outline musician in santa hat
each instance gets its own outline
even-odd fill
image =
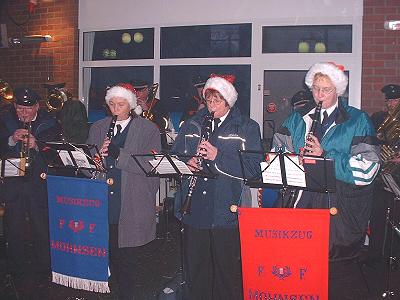
[[[155,207],[155,200],[159,185],[159,179],[152,177],[148,177],[132,158],[130,154],[149,154],[153,151],[159,152],[161,148],[159,130],[154,123],[141,117],[142,109],[137,103],[136,91],[131,84],[121,83],[107,90],[105,100],[113,116],[97,121],[91,126],[87,143],[97,145],[100,149],[100,153],[107,169],[107,178],[113,178],[113,184],[109,186],[109,238],[111,281],[116,282],[119,288],[119,299],[133,299],[134,278],[136,254],[135,256],[135,248],[146,244],[155,239],[156,230]],[[143,161],[141,166],[148,167],[148,161]],[[150,159],[142,157],[143,160]]]
[[[186,299],[243,299],[242,288],[239,234],[238,230],[237,215],[230,211],[230,207],[251,201],[248,187],[244,185],[242,179],[243,175],[240,165],[239,150],[262,150],[261,139],[259,125],[247,116],[243,115],[235,105],[238,99],[238,94],[233,84],[235,79],[234,75],[211,75],[207,81],[202,92],[207,105],[184,123],[172,148],[173,153],[186,155],[180,157],[187,162],[192,171],[205,167],[218,177],[215,179],[198,177],[194,187],[190,184],[190,180],[185,180],[175,198],[175,206],[178,217],[182,220],[184,228],[184,252],[186,283],[185,289]],[[246,163],[246,169],[258,170],[261,157],[253,156]],[[189,192],[192,196],[190,210],[181,209]],[[207,123],[211,114],[213,118],[213,123]],[[204,157],[200,162],[196,154]]]

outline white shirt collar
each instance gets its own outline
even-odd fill
[[[116,125],[121,125],[121,132],[123,132],[126,127],[129,123],[131,119],[131,117],[128,118],[128,119],[120,121],[116,121]],[[114,129],[114,136],[117,132],[117,126],[115,126]]]

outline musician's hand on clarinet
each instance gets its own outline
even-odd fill
[[[111,141],[107,138],[105,139],[104,140],[102,147],[101,145],[100,151],[99,151],[101,156],[104,157],[108,156],[108,149],[110,142]]]
[[[201,170],[202,168],[199,162],[199,159],[197,157],[193,157],[187,161],[187,165],[189,169],[193,172],[195,172]]]
[[[305,146],[306,153],[316,156],[320,156],[322,155],[324,151],[319,142],[318,138],[311,134],[308,134],[307,139]]]
[[[218,153],[218,149],[211,144],[207,141],[204,141],[200,143],[199,148],[199,154],[205,159],[213,161],[216,157]]]

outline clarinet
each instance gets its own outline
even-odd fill
[[[93,158],[93,160],[95,164],[97,169],[92,176],[92,179],[100,179],[102,172],[104,176],[105,169],[104,166],[104,158],[101,154],[97,153]],[[117,115],[113,115],[106,137],[108,139],[111,141],[114,135],[114,128],[116,124],[117,119]]]
[[[319,101],[315,109],[314,116],[312,120],[312,122],[310,130],[307,135],[306,141],[306,143],[308,139],[309,141],[309,136],[310,134],[314,135],[318,124],[320,119],[320,115],[322,107],[322,101]]]
[[[181,211],[182,215],[190,214],[192,198],[192,195],[196,185],[197,180],[197,176],[190,176],[189,181],[189,186],[185,201],[182,206]],[[214,119],[214,112],[210,112],[212,113],[206,115],[204,121],[202,125],[202,134],[200,143],[208,140],[211,132],[213,119]],[[203,159],[199,159],[198,162],[199,167],[201,166],[202,160]],[[196,155],[196,156],[200,156],[199,148],[196,154]]]
[[[315,109],[314,115],[312,119],[312,122],[311,127],[307,135],[306,140],[306,144],[309,139],[309,135],[315,133],[317,126],[319,122],[321,109],[322,109],[322,101],[319,101]],[[299,191],[298,189],[291,189],[290,192],[289,199],[288,199],[286,207],[289,208],[293,208],[298,197]],[[303,160],[304,152],[308,154],[308,151],[305,151],[303,147],[300,151],[299,156],[299,160],[301,161]]]
[[[112,118],[106,137],[111,141],[114,135],[114,129],[116,124],[117,118],[117,117],[115,114]]]

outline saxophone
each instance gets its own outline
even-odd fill
[[[197,180],[197,176],[190,176],[189,181],[189,186],[187,195],[182,207],[181,210],[182,215],[190,214],[192,198],[192,195],[196,185]],[[202,131],[201,140],[199,144],[204,141],[207,141],[209,138],[211,133],[213,118],[214,120],[214,112],[210,112],[210,113],[206,115],[202,125]],[[203,159],[199,159],[198,163],[200,167]],[[196,155],[196,156],[200,156],[199,148],[196,154]]]

